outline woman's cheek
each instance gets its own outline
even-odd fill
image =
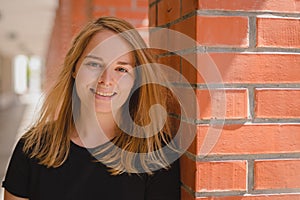
[[[79,70],[75,79],[75,85],[78,96],[80,100],[83,104],[88,104],[86,105],[93,103],[93,99],[90,91],[90,87],[93,87],[92,82],[92,78],[93,78],[92,74],[84,70]]]
[[[129,96],[134,84],[134,78],[132,76],[128,75],[125,76],[120,79],[118,86],[119,84],[119,88],[120,94],[118,99],[119,103],[119,106],[122,106],[126,101],[129,97]]]

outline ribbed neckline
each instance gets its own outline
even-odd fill
[[[88,148],[83,146],[81,146],[77,144],[71,140],[70,141],[72,147],[73,145],[76,149],[85,150],[91,152],[95,151],[96,150],[105,146],[110,143],[110,142],[114,139],[110,140],[106,142],[95,147]]]

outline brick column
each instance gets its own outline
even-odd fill
[[[45,64],[46,66],[45,77],[43,83],[43,89],[47,90],[52,86],[57,77],[62,65],[64,57],[69,46],[72,36],[72,22],[71,13],[72,9],[71,6],[72,0],[60,0],[59,5],[56,11],[55,21],[53,25],[52,32],[49,42],[49,46]]]
[[[225,92],[226,104],[225,124],[217,141],[207,156],[203,157],[199,153],[208,133],[210,118],[215,117],[211,113],[212,100],[216,97],[209,95],[208,87],[203,78],[182,56],[165,52],[159,55],[158,61],[172,67],[177,70],[192,84],[199,102],[200,112],[197,118],[192,119],[197,127],[196,139],[181,160],[182,200],[208,199],[229,200],[277,200],[286,199],[293,200],[300,199],[300,53],[300,0],[267,0],[263,1],[251,0],[244,1],[238,0],[149,0],[149,26],[163,27],[184,33],[199,43],[181,50],[182,54],[188,54],[196,59],[196,63],[201,63],[200,49],[204,49],[209,54],[219,70],[224,84],[224,88],[217,88]],[[150,37],[150,41],[164,43],[167,38],[154,38]],[[175,44],[177,40],[169,40],[169,45]]]

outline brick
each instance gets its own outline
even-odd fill
[[[156,49],[156,55],[167,53],[168,53],[168,48],[169,42],[168,44],[169,33],[169,29],[165,29],[165,28],[163,29],[156,29],[152,31],[150,31],[150,38],[149,36],[150,42],[150,47],[154,49]]]
[[[290,54],[256,53],[211,53],[209,54],[213,62],[206,62],[202,61],[203,55],[199,53],[197,61],[200,70],[205,70],[214,67],[208,65],[215,65],[221,74],[223,83],[265,83],[263,84],[272,83],[300,83],[299,73],[300,75],[300,54]],[[200,75],[198,78],[198,83],[206,83]]]
[[[257,21],[257,46],[260,47],[269,47],[290,48],[300,48],[300,19],[282,18],[258,18]]]
[[[195,191],[200,192],[218,191],[229,190],[246,190],[246,162],[244,161],[205,162],[195,162],[191,160],[185,156],[182,156],[181,161],[181,179],[183,183]]]
[[[293,153],[300,153],[300,124],[268,124],[234,125],[227,124],[222,129],[214,128],[216,129],[211,128],[207,125],[198,125],[198,132],[196,138],[189,148],[188,151],[194,154],[199,155],[232,155],[237,154],[241,155],[254,154]]]
[[[234,191],[246,191],[246,178],[247,176],[246,161],[225,161],[223,162],[196,162],[196,191],[198,192],[221,191],[227,190]]]
[[[256,190],[263,189],[275,189],[296,188],[300,189],[300,160],[264,160],[260,161],[255,161],[254,167],[254,187]]]
[[[174,80],[174,79],[179,81],[180,79],[181,62],[181,57],[177,55],[170,55],[172,56],[167,56],[161,57],[158,59],[158,63],[163,64],[162,67],[169,67],[171,72],[172,68],[178,72],[178,77],[177,74],[177,73],[173,75],[171,74],[167,74],[167,76],[171,76],[172,80]],[[175,75],[176,77],[174,77]]]
[[[180,32],[180,33],[185,35],[185,36],[190,38],[194,42],[193,45],[195,45],[196,41],[196,16],[193,16],[182,20],[181,21],[170,26],[170,29]],[[170,41],[175,42],[176,40],[172,38],[170,38]],[[182,41],[185,42],[187,41]],[[182,42],[181,40],[180,42]],[[191,45],[190,47],[192,47]]]
[[[255,104],[256,102],[255,111],[255,117],[260,118],[300,118],[300,89],[256,89],[255,92]]]
[[[215,1],[207,0],[199,0],[198,3],[198,8],[201,10],[220,10],[247,11],[267,11],[282,12],[299,13],[300,9],[300,2],[297,0],[264,0],[263,2],[259,0],[249,0],[245,1],[235,0],[213,0]]]
[[[220,46],[243,47],[249,47],[248,26],[248,17],[230,16],[197,16],[197,41],[200,45],[211,46]]]
[[[197,77],[198,79],[197,73],[198,75],[197,68],[197,56],[194,54],[187,54],[189,55],[184,55],[182,58],[182,74],[186,80],[190,83],[197,83]]]
[[[153,6],[150,7],[148,13],[149,11],[148,17],[149,15],[149,27],[156,27],[157,25],[157,11],[156,6],[157,5]]]
[[[196,198],[195,198],[190,194],[183,188],[181,188],[181,200],[196,200]]]
[[[181,7],[181,16],[183,16],[187,14],[197,10],[198,6],[198,0],[182,0]]]
[[[188,158],[184,155],[180,158],[180,172],[181,180],[183,183],[184,184],[191,188],[191,189],[195,191],[196,187],[196,180],[195,178],[197,174],[196,170],[196,166],[195,162]]]
[[[205,119],[218,118],[225,119],[223,118],[230,119],[243,119],[247,118],[248,114],[248,94],[246,89],[228,89],[226,90],[197,90],[197,95],[198,103],[200,111],[198,118],[201,119]]]
[[[111,1],[107,0],[93,0],[93,6],[106,7],[117,7],[115,8],[122,7],[131,7],[132,5],[132,0],[115,0]]]
[[[158,4],[158,25],[164,25],[179,18],[180,16],[180,0],[171,0],[173,1],[165,0],[161,0]]]
[[[192,16],[170,26],[170,29],[175,32],[171,34],[169,38],[169,47],[171,51],[175,51],[192,48],[196,46],[196,28],[195,30],[196,24],[196,16]]]
[[[178,132],[173,132],[174,138],[175,136],[174,140],[178,145],[181,150],[185,151],[191,145],[193,141],[196,136],[197,132],[197,127],[194,125],[190,123],[186,123],[174,118],[175,119],[171,121],[174,122],[175,126],[175,128],[172,127],[173,131],[174,130]],[[186,166],[190,166],[189,164]]]

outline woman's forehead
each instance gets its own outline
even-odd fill
[[[116,33],[112,31],[108,30],[103,30],[95,34],[88,44],[85,50],[85,56],[88,55],[101,56],[102,59],[109,60],[115,60],[116,58],[123,57],[123,58],[132,57],[132,50],[133,50],[126,40]]]

